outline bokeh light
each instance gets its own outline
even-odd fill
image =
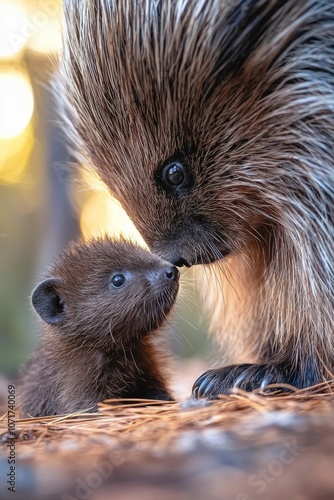
[[[33,36],[29,42],[28,47],[34,51],[40,53],[57,53],[61,45],[61,34],[60,25],[59,21],[54,20],[49,22],[43,29],[38,30],[36,34]]]
[[[88,186],[84,189],[74,189],[72,194],[77,208],[80,214],[80,227],[83,238],[88,239],[94,237],[107,235],[112,236],[117,236],[121,235],[137,243],[143,247],[147,248],[146,244],[125,211],[117,200],[110,195],[105,185],[96,174],[86,169],[82,169],[81,176],[83,185]]]
[[[33,128],[31,124],[19,135],[14,138],[8,139],[0,139],[0,186],[3,185],[18,184],[23,182],[27,183],[27,173],[26,169],[29,164],[30,155],[35,143],[34,142]]]
[[[29,79],[23,72],[15,71],[5,71],[0,74],[0,139],[9,139],[21,134],[31,121],[34,109],[34,98],[32,88]]]
[[[6,59],[7,58],[12,58],[21,52],[25,45],[29,34],[26,28],[27,26],[27,12],[23,3],[15,0],[0,0],[0,58]]]
[[[80,223],[82,234],[85,239],[96,236],[102,236],[106,234],[112,236],[117,236],[121,234],[125,237],[129,238],[145,247],[144,242],[131,221],[123,209],[114,198],[101,195],[101,193],[93,192],[89,197],[83,207],[80,219]]]
[[[28,48],[37,53],[44,54],[54,54],[59,52],[61,44],[61,24],[60,20],[61,16],[61,8],[62,2],[59,0],[49,0],[46,2],[38,2],[35,7],[31,9],[30,19],[31,31],[31,35],[28,41]]]

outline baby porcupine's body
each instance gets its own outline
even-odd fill
[[[32,305],[45,323],[39,348],[30,362],[23,378],[21,394],[21,408],[23,413],[35,416],[60,414],[87,410],[96,411],[97,403],[108,398],[126,398],[171,399],[165,382],[166,374],[164,355],[156,344],[156,339],[165,322],[177,296],[179,274],[176,268],[129,242],[102,239],[84,243],[72,243],[48,273],[48,277],[37,286],[32,295]]]
[[[210,264],[212,279],[208,284],[204,274],[202,284],[211,319],[211,327],[222,340],[229,339],[236,364],[206,373],[194,385],[194,396],[212,398],[234,386],[248,390],[274,382],[284,382],[303,387],[331,378],[334,366],[334,0],[141,0],[65,0],[65,33],[60,75],[67,127],[80,156],[91,163],[124,207],[153,251],[176,265]]]

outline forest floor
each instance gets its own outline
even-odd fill
[[[11,424],[8,432],[8,412],[4,413],[0,421],[0,499],[45,500],[90,500],[212,500],[248,500],[255,499],[278,500],[285,498],[289,500],[334,500],[334,383],[324,385],[292,393],[264,395],[239,391],[214,402],[184,400],[170,403],[133,400],[125,404],[115,401],[101,403],[98,414],[78,414],[65,416],[23,419],[15,419],[15,430]],[[15,456],[15,469],[10,470],[9,459],[11,451]],[[16,494],[8,490],[11,472]]]

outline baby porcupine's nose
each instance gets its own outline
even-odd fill
[[[172,266],[164,270],[164,278],[169,281],[178,281],[180,275],[179,270],[174,266]]]

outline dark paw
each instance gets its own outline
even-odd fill
[[[192,393],[193,397],[200,399],[216,399],[218,395],[230,393],[233,388],[239,388],[245,391],[251,391],[259,388],[263,390],[270,384],[293,384],[294,378],[285,365],[269,364],[256,365],[254,364],[241,364],[228,366],[220,369],[210,370],[206,372],[197,379],[193,386]]]
[[[167,401],[174,401],[174,398],[167,392],[163,390],[159,389],[155,389],[151,388],[153,389],[148,389],[142,392],[139,395],[135,396],[144,399],[154,400]]]
[[[162,392],[157,392],[151,395],[150,394],[150,399],[153,399],[163,401],[175,401],[175,400],[169,393],[161,391]]]

